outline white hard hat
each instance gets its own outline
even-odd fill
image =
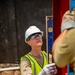
[[[35,26],[31,26],[26,30],[25,35],[25,43],[27,41],[28,37],[32,35],[33,34],[37,33],[41,33],[43,37],[43,31],[42,31],[38,28]]]

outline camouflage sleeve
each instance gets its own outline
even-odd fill
[[[25,58],[25,59],[22,60],[20,64],[20,67],[21,75],[32,75],[32,71],[29,60]]]

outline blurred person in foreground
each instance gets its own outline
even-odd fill
[[[75,75],[75,9],[73,9],[71,13],[69,10],[64,13],[66,14],[63,15],[61,27],[61,33],[58,37],[54,42],[53,44],[52,51],[53,57],[55,62],[58,67],[62,68],[66,66],[67,66],[68,63],[72,63],[73,64],[73,68],[74,74]]]
[[[55,63],[48,64],[47,55],[47,53],[45,51],[41,50],[43,43],[42,39],[43,33],[40,29],[35,26],[31,26],[26,30],[25,35],[25,42],[29,45],[31,46],[31,51],[27,54],[21,57],[20,65],[21,75],[55,75],[57,73],[57,69],[56,68]]]

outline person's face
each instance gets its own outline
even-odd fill
[[[31,47],[42,46],[43,42],[42,41],[42,34],[39,34],[37,33],[31,36],[29,41],[28,42],[28,43]]]

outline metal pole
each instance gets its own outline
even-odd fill
[[[19,65],[18,67],[14,67],[4,68],[0,68],[0,71],[4,71],[11,70],[15,70],[20,69]]]

